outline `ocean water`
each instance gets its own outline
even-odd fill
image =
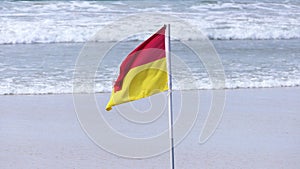
[[[159,12],[176,16],[185,20],[193,25],[198,26],[214,45],[222,61],[226,77],[226,88],[231,89],[242,88],[287,87],[300,86],[300,1],[294,0],[285,1],[277,0],[268,0],[256,1],[244,0],[232,1],[228,0],[170,1],[44,1],[0,1],[0,94],[51,94],[72,93],[73,77],[76,60],[84,44],[102,27],[128,15],[149,12]],[[108,55],[115,59],[105,60],[105,65],[95,77],[95,92],[110,92],[113,81],[117,74],[119,64],[128,53],[146,37],[145,35],[137,35],[132,38],[118,44]],[[179,89],[177,82],[185,83],[183,90],[202,89],[211,89],[212,86],[207,73],[202,64],[193,59],[193,53],[175,40],[172,44],[172,51],[183,60],[187,61],[194,77],[196,77],[196,87],[189,86],[188,74],[174,65],[175,89]],[[107,43],[119,40],[108,36]],[[184,38],[189,40],[198,41],[192,36]],[[145,26],[145,32],[150,31]]]

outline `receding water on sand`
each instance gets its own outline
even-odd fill
[[[0,45],[1,74],[0,79],[0,94],[55,94],[72,93],[73,79],[72,80],[77,57],[84,44],[82,43],[55,43],[51,44],[28,44],[6,45]],[[294,40],[250,40],[212,41],[219,55],[224,67],[226,78],[226,87],[231,89],[240,88],[284,87],[300,86],[300,47],[300,40],[296,39]],[[190,80],[190,72],[183,69],[174,62],[172,66],[173,72],[175,90],[211,89],[211,83],[207,73],[202,63],[194,53],[188,48],[177,41],[172,41],[172,52],[189,67],[195,80],[196,87],[189,86]],[[116,43],[115,47],[111,50],[101,63],[98,71],[95,77],[95,92],[110,92],[113,80],[115,79],[118,72],[118,66],[124,58],[141,41],[132,41],[128,42],[109,42]]]

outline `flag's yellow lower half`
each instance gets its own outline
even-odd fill
[[[114,92],[113,90],[110,99],[106,107],[106,110],[111,110],[111,107],[120,104],[139,99],[144,98],[163,91],[168,90],[168,77],[166,63],[166,58],[162,58],[153,62],[148,63],[134,68],[129,71],[124,78],[122,90]]]

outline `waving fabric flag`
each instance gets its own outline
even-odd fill
[[[154,94],[168,90],[168,82],[167,65],[165,49],[165,35],[166,25],[148,39],[141,44],[127,56],[120,66],[120,72],[118,77],[115,82],[111,96],[106,108],[107,111],[111,110],[113,106],[131,101],[136,100],[150,96]]]

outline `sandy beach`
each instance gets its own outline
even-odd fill
[[[165,24],[170,24],[171,28],[165,35],[170,35],[170,42],[163,45],[162,49],[171,54],[172,62],[169,64],[173,90],[174,127],[175,153],[175,169],[300,169],[300,163],[300,47],[300,4],[298,0],[259,0],[224,0],[170,1],[154,0],[150,1],[88,0],[2,0],[0,6],[0,169],[170,169],[170,159],[169,152],[163,151],[169,149],[167,93],[160,93],[154,96],[114,107],[109,113],[105,111],[112,87],[121,72],[120,65],[127,55]],[[220,110],[213,106],[213,92],[224,89],[226,96],[222,118],[213,135],[203,144],[199,143],[204,126],[214,128],[215,124],[205,125],[206,117],[214,117],[212,121],[219,118],[208,112],[212,110]],[[113,154],[113,149],[128,153],[136,158],[125,158]],[[141,158],[139,154],[154,156],[149,158]],[[193,97],[180,97],[183,93]],[[154,83],[152,77],[146,84]],[[185,137],[181,140],[179,135],[183,133]],[[191,118],[180,118],[183,114]],[[161,40],[160,45],[169,40]],[[185,126],[191,127],[188,133]],[[126,69],[133,64],[126,64]],[[97,93],[91,95],[81,93]],[[129,90],[137,92],[135,88]],[[92,129],[87,132],[83,129]]]
[[[228,168],[232,169],[239,168],[248,169],[252,168],[297,169],[300,165],[300,111],[299,98],[300,88],[278,88],[246,89],[226,90],[226,100],[224,112],[221,122],[213,136],[204,144],[198,144],[200,132],[210,105],[210,92],[205,90],[200,91],[200,103],[201,111],[191,132],[175,149],[175,160],[177,168]],[[169,153],[146,159],[127,159],[116,156],[103,150],[91,141],[81,128],[74,109],[72,95],[9,95],[0,97],[0,138],[0,169],[19,168],[25,169],[44,168],[108,168],[112,169],[141,168],[169,168]],[[109,93],[95,94],[100,103],[100,108],[108,101]],[[116,113],[110,112],[112,116],[121,116]],[[122,121],[113,123],[122,125]],[[120,118],[111,118],[110,120],[117,120]]]

